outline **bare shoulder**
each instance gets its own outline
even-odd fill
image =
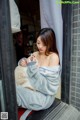
[[[57,59],[55,60],[59,59],[59,57],[57,53],[51,53],[50,56],[51,59]]]
[[[50,57],[50,66],[54,66],[59,64],[59,57],[57,53],[52,53],[48,56]]]

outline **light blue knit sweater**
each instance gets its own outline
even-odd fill
[[[60,80],[60,67],[59,65],[52,67],[37,67],[37,66],[36,62],[30,62],[27,67],[28,67],[27,71],[27,75],[28,74],[31,85],[35,88],[35,91],[31,90],[27,88],[23,88],[23,87],[19,85],[20,86],[16,86],[17,97],[17,101],[18,105],[19,106],[33,110],[38,110],[45,109],[49,108],[52,104],[55,98],[55,96],[57,92],[59,86]]]

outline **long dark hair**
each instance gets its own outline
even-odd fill
[[[46,47],[47,47],[45,54],[48,55],[49,55],[50,52],[54,52],[58,54],[58,51],[56,45],[56,39],[54,31],[50,28],[45,28],[41,29],[37,35],[37,39],[39,37],[41,37],[41,40]]]

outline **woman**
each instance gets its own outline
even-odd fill
[[[56,41],[54,31],[50,28],[45,28],[41,29],[38,35],[36,44],[37,44],[38,51],[32,54],[29,58],[25,59],[24,58],[19,61],[19,64],[22,66],[27,66],[27,73],[30,80],[31,85],[35,88],[35,91],[32,90],[27,88],[23,88],[23,87],[19,85],[16,89],[17,93],[17,100],[18,106],[21,106],[28,109],[35,110],[40,110],[49,108],[52,104],[55,98],[55,96],[57,92],[59,86],[60,78],[60,72],[59,57],[58,52],[56,46]]]

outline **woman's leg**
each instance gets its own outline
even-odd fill
[[[26,98],[26,91],[23,87],[19,86],[17,86],[16,89],[17,101],[18,106],[25,108],[29,107],[28,106],[28,100]]]
[[[17,86],[16,89],[17,98],[17,102],[18,106],[22,106],[21,107],[30,109],[35,110],[39,110],[44,109],[44,108],[46,104],[46,96],[42,94],[39,92],[33,91],[27,88],[23,88],[22,86]]]

